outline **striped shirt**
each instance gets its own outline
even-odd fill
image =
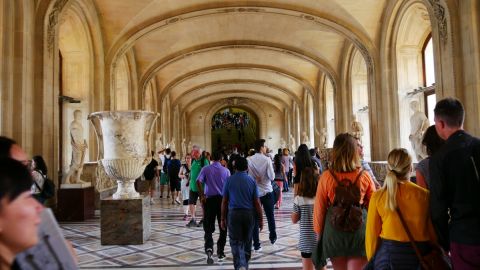
[[[315,198],[311,198],[300,196],[295,196],[294,201],[293,208],[293,212],[300,214],[300,229],[298,249],[302,252],[307,253],[312,253],[314,248],[316,244],[316,235],[313,228],[313,214],[314,204]]]

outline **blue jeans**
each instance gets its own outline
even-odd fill
[[[235,269],[239,269],[240,267],[244,267],[248,270],[248,262],[251,256],[251,252],[252,236],[254,224],[255,211],[252,209],[229,209],[228,216],[228,228],[229,240],[233,257],[234,267]]]
[[[272,192],[271,192],[261,197],[260,196],[260,201],[263,207],[265,214],[267,218],[269,231],[269,238],[271,242],[276,241],[277,237],[276,232],[276,228],[274,214],[274,209],[273,196]],[[253,236],[254,248],[257,249],[260,247],[259,232],[258,219],[255,219],[255,224],[253,232]]]

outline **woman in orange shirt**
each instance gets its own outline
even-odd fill
[[[338,135],[335,139],[332,152],[332,163],[330,169],[326,171],[321,175],[317,189],[314,210],[314,230],[321,238],[321,249],[319,252],[320,260],[330,259],[333,265],[334,269],[362,269],[367,262],[365,254],[365,232],[366,210],[371,196],[376,189],[369,174],[365,171],[361,170],[360,158],[358,154],[355,138],[346,132]],[[351,185],[356,189],[355,201],[347,207],[358,214],[356,216],[357,225],[349,228],[343,227],[333,219],[337,212],[339,205],[337,201],[342,198],[335,200],[337,188],[340,184]],[[350,219],[344,224],[348,224],[352,219]]]
[[[423,252],[429,252],[429,246],[428,241],[435,241],[435,235],[429,215],[429,192],[425,189],[409,181],[409,176],[412,170],[412,159],[406,149],[401,148],[392,150],[388,156],[388,171],[383,188],[374,193],[371,199],[368,211],[366,238],[366,252],[368,259],[375,257],[371,262],[373,269],[390,269],[391,265],[397,269],[419,269],[419,263],[406,232],[396,211],[398,206],[408,227],[419,248]]]

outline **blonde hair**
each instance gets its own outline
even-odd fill
[[[360,165],[360,158],[357,149],[357,143],[355,138],[351,135],[347,133],[342,133],[337,135],[334,141],[332,152],[332,169],[337,172],[350,172],[356,170]]]
[[[385,208],[395,212],[397,205],[396,196],[398,188],[398,182],[401,180],[408,180],[411,171],[412,159],[407,150],[403,148],[398,148],[391,151],[388,156],[387,160],[388,166],[388,171],[385,180],[384,185],[381,190],[387,197],[385,204]]]

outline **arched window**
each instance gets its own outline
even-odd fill
[[[435,106],[436,102],[435,85],[435,79],[434,58],[433,47],[431,35],[429,35],[425,41],[422,52],[423,68],[424,82],[424,86],[429,89],[424,92],[425,102],[425,111],[427,116],[429,120],[432,125],[434,124],[434,115],[433,110]]]

